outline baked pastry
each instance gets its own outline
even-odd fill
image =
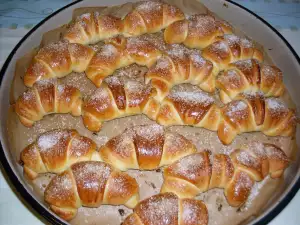
[[[181,199],[174,194],[170,193],[163,193],[151,197],[142,201],[135,207],[134,212],[128,216],[122,224],[125,225],[166,225],[164,224],[173,225],[208,225],[208,213],[207,209],[205,205],[202,201],[198,200],[185,198]]]
[[[120,18],[110,15],[100,15],[100,13],[96,11],[92,12],[86,13],[77,17],[74,21],[69,24],[67,29],[64,34],[63,38],[71,43],[78,43],[83,45],[94,44],[100,41],[113,37],[122,33],[124,27],[123,22]]]
[[[44,199],[50,205],[50,209],[56,213],[57,215],[66,220],[70,220],[76,216],[77,209],[83,206],[90,207],[98,207],[103,204],[116,205],[124,205],[130,208],[135,207],[139,200],[139,188],[136,180],[127,174],[114,169],[111,165],[102,162],[88,161],[75,163],[68,169],[53,178],[45,190]]]
[[[24,174],[30,179],[35,179],[38,175],[38,174],[51,172],[52,173],[58,173],[62,172],[68,168],[73,164],[80,161],[95,160],[100,160],[99,155],[96,151],[97,146],[92,140],[86,137],[82,136],[75,130],[58,129],[42,133],[36,140],[36,141],[29,145],[21,152],[20,156],[20,160],[24,168]]]
[[[276,66],[272,66],[264,64],[260,65],[258,61],[253,59],[238,61],[229,65],[227,69],[219,74],[216,80],[216,87],[219,89],[221,101],[226,104],[235,98],[240,94],[244,92],[256,92],[260,91],[267,97],[278,97],[282,95],[285,89],[283,82],[282,72]]]
[[[154,33],[159,31],[176,21],[186,18],[181,10],[174,6],[162,2],[148,1],[138,2],[132,11],[127,14],[123,20],[119,18],[109,15],[101,15],[97,12],[86,13],[78,17],[74,22],[70,24],[68,29],[64,35],[64,39],[65,39],[72,43],[78,43],[86,45],[96,43],[102,40],[113,37],[117,35],[122,34],[127,37],[132,36],[136,36],[147,33]]]
[[[84,124],[89,131],[94,131],[96,132],[100,130],[103,122],[122,117],[133,115],[141,114],[144,112],[151,117],[152,108],[157,108],[157,106],[154,107],[151,99],[154,94],[155,96],[155,90],[151,86],[131,79],[129,80],[123,80],[118,77],[111,76],[97,89],[95,93],[90,96],[83,104],[83,113],[82,115]]]
[[[153,65],[162,54],[155,46],[148,41],[140,37],[125,38],[121,37],[116,37],[106,41],[106,44],[102,46],[92,59],[86,70],[86,74],[89,79],[99,88],[104,79],[108,76],[113,74],[115,70],[135,63],[142,66],[147,66],[148,68]]]
[[[92,131],[100,131],[102,122],[130,115],[144,114],[153,120],[164,126],[179,125],[190,125],[216,131],[221,142],[226,145],[230,144],[238,134],[247,132],[260,131],[269,136],[291,136],[295,133],[296,123],[295,111],[287,107],[282,100],[275,98],[269,98],[265,99],[260,93],[252,93],[240,95],[237,99],[227,104],[223,107],[217,106],[213,97],[194,86],[184,85],[179,85],[172,89],[169,95],[159,102],[153,98],[156,94],[155,89],[149,86],[143,86],[141,82],[129,80],[122,84],[114,77],[110,77],[113,81],[109,86],[105,83],[84,104],[83,111],[83,118],[85,126]],[[136,102],[130,106],[129,102]],[[134,92],[136,94],[128,94]],[[132,99],[139,99],[136,101]]]
[[[185,16],[181,10],[174,6],[162,2],[154,1],[145,1],[138,4],[133,11],[127,14],[124,19],[124,26],[123,35],[128,37],[129,36],[135,36],[147,33],[154,33],[159,31],[165,28],[171,24],[176,21],[185,19]]]
[[[212,73],[213,69],[213,64],[209,61],[204,59],[201,55],[200,51],[194,50],[190,50],[182,46],[174,44],[167,49],[162,57],[158,59],[155,65],[151,67],[145,75],[145,83],[150,83],[157,91],[157,95],[154,97],[159,101],[163,100],[169,93],[172,88],[176,85],[184,83],[190,83],[199,87],[203,90],[209,92],[215,91],[215,77],[216,75]]]
[[[176,125],[188,125],[205,128],[216,132],[221,119],[220,115],[220,111],[219,107],[215,103],[215,99],[195,86],[182,85],[176,87],[172,89],[169,95],[161,102],[155,118],[158,123],[165,126]]]
[[[262,63],[263,59],[263,54],[260,50],[255,47],[253,42],[246,38],[240,37],[233,34],[225,34],[227,35],[217,37],[213,43],[202,50],[202,56],[206,59],[212,62],[214,66],[214,73],[216,74],[221,71],[227,68],[229,64],[240,60],[255,59]]]
[[[224,193],[230,205],[236,207],[240,206],[247,200],[255,181],[260,182],[268,175],[273,178],[280,178],[289,164],[289,160],[283,151],[277,146],[265,143],[253,143],[248,146],[245,146],[240,149],[234,150],[229,156],[224,154],[217,154],[213,156],[213,161],[210,160],[209,153],[205,151],[187,156],[168,166],[164,171],[164,182],[160,192],[172,192],[183,198],[192,198],[201,193],[213,188],[224,188]]]
[[[121,134],[109,140],[105,145],[100,148],[99,153],[102,160],[112,165],[121,170],[133,169],[146,170],[153,170],[163,166],[171,164],[182,157],[196,152],[196,147],[188,140],[180,134],[173,132],[165,132],[162,126],[156,125],[143,125],[141,126],[136,126],[128,128]]]
[[[218,137],[223,144],[230,144],[238,134],[247,132],[260,131],[269,136],[290,136],[294,135],[296,127],[296,121],[295,110],[288,108],[282,100],[277,98],[266,98],[260,93],[249,94],[244,94],[237,99],[225,105],[221,110],[221,116],[222,118],[218,127]]]
[[[38,52],[34,57],[25,74],[24,79],[24,84],[29,87],[32,87],[34,83],[40,80],[47,80],[53,78],[60,78],[65,76],[72,72],[84,72],[89,64],[91,59],[95,53],[93,49],[87,46],[84,46],[80,44],[71,44],[65,41],[60,41],[58,42],[51,43],[41,48]]]
[[[192,48],[203,49],[211,44],[216,41],[217,37],[222,36],[225,34],[231,34],[233,31],[232,27],[225,21],[215,19],[214,17],[208,14],[198,14],[196,15],[192,15],[189,19],[177,21],[171,24],[165,29],[164,34],[164,38],[167,43],[172,44],[178,44],[183,43],[186,47]]]
[[[73,86],[60,84],[56,82],[49,81],[42,81],[37,83],[31,88],[26,91],[19,97],[14,105],[14,109],[20,120],[23,125],[29,127],[33,126],[35,122],[40,120],[46,115],[54,113],[70,113],[74,116],[81,116],[82,96],[79,90]]]

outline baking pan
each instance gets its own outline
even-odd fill
[[[68,22],[72,16],[72,12],[75,8],[95,6],[110,6],[124,3],[126,1],[118,0],[105,0],[101,1],[93,0],[88,0],[84,1],[76,1],[62,8],[51,15],[34,27],[15,47],[4,64],[1,73],[0,106],[0,122],[1,127],[0,134],[1,142],[0,159],[4,169],[13,185],[21,195],[37,212],[51,223],[56,224],[66,224],[54,214],[48,210],[46,206],[36,198],[31,189],[23,177],[22,171],[16,160],[10,153],[6,121],[8,120],[9,98],[10,89],[17,60],[30,51],[40,42],[44,33]],[[236,3],[231,1],[213,0],[202,0],[201,2],[210,10],[222,18],[228,21],[235,27],[241,30],[254,40],[264,46],[265,50],[275,64],[283,71],[285,84],[299,113],[300,109],[300,59],[288,42],[269,24],[261,18],[252,12]],[[284,182],[280,183],[280,187],[259,214],[252,217],[243,224],[266,224],[280,213],[283,208],[287,205],[297,192],[300,186],[300,154],[298,148],[297,153],[293,158],[293,162],[285,173]],[[296,139],[298,147],[300,145],[300,130],[298,125]]]

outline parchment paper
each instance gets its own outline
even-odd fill
[[[11,108],[8,123],[8,132],[10,136],[10,149],[17,162],[19,159],[19,155],[23,148],[34,141],[41,133],[54,129],[63,128],[70,128],[77,129],[80,134],[90,137],[100,146],[106,143],[108,139],[122,132],[128,127],[135,125],[156,123],[143,115],[139,115],[125,118],[118,119],[104,123],[103,129],[98,133],[93,133],[87,130],[83,125],[81,117],[73,117],[67,114],[55,114],[47,116],[42,120],[36,123],[33,128],[26,128],[19,121],[15,113]],[[228,205],[221,189],[215,189],[199,195],[197,198],[203,200],[207,206],[209,213],[209,225],[218,224],[227,225],[244,224],[248,221],[257,216],[272,198],[276,196],[275,190],[279,188],[282,180],[273,180],[267,177],[263,182],[257,183],[253,189],[251,195],[246,204],[239,208],[233,208]],[[258,141],[273,143],[281,147],[292,160],[296,149],[293,138],[275,137],[267,137],[261,133],[249,133],[238,136],[234,142],[229,146],[225,146],[220,143],[216,133],[204,129],[185,126],[174,126],[174,127],[165,128],[177,132],[188,138],[197,146],[198,150],[209,149],[213,154],[220,153],[224,153],[228,154],[234,149],[242,144]],[[116,225],[120,223],[133,211],[123,206],[102,206],[98,208],[80,208],[77,217],[70,222],[72,224],[103,224]],[[144,172],[131,170],[128,173],[137,179],[140,187],[140,192],[141,200],[155,194],[159,193],[163,179],[161,170]],[[38,48],[35,49],[20,59],[16,65],[16,71],[11,93],[10,100],[12,104],[25,89],[22,78],[32,58],[36,53]],[[62,83],[67,83],[75,86],[86,96],[92,93],[96,88],[88,78],[82,73],[72,73],[61,80]],[[133,7],[133,3],[127,3],[122,6],[118,6],[109,8],[102,7],[90,8],[81,8],[74,10],[73,18],[84,13],[92,11],[98,11],[104,14],[112,14],[123,18]],[[184,1],[172,1],[171,3],[181,8],[188,16],[197,13],[210,13],[203,5],[194,0],[188,0]],[[39,199],[43,202],[43,192],[50,180],[55,175],[51,174],[46,174],[40,176],[32,182],[28,181]],[[43,39],[40,46],[59,40],[66,29],[66,25],[63,26],[44,34]],[[122,70],[131,74],[135,74],[141,78],[147,69],[136,65],[132,65]],[[283,97],[289,105],[293,105],[289,97],[288,92]],[[271,63],[270,59],[266,56],[267,62]],[[244,34],[240,31],[236,31],[240,35]],[[22,170],[21,165],[18,169]]]

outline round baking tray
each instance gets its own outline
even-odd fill
[[[251,34],[253,39],[260,43],[264,36],[272,37],[268,43],[267,51],[271,57],[275,54],[275,63],[284,71],[289,71],[285,81],[299,112],[300,106],[300,90],[297,89],[297,84],[300,84],[300,59],[296,52],[282,35],[266,21],[248,9],[230,0],[217,0],[213,1],[207,0],[202,0],[202,2],[212,11],[217,13],[222,18],[229,21],[236,27],[235,21],[239,21],[238,25],[247,35]],[[87,1],[79,0],[69,4],[53,13],[38,24],[25,35],[12,51],[5,62],[0,73],[0,121],[1,125],[0,136],[1,140],[0,159],[2,165],[9,179],[16,189],[29,205],[50,223],[55,224],[67,224],[51,212],[33,196],[14,167],[13,159],[9,155],[8,142],[6,134],[6,123],[7,111],[9,103],[8,99],[11,81],[10,75],[14,68],[16,59],[19,57],[18,52],[21,47],[26,44],[27,41],[41,31],[36,32],[49,21],[68,10],[69,12],[78,7],[99,5],[99,1]],[[294,169],[288,171],[290,179],[287,181],[284,189],[281,194],[268,209],[251,221],[249,224],[267,224],[281,212],[296,194],[300,187],[300,153],[293,164]],[[120,0],[112,1],[107,1],[103,0],[100,5],[110,4],[108,5],[124,3]],[[280,62],[281,54],[286,56],[286,62]],[[276,51],[271,52],[272,48],[269,46],[278,47]],[[298,143],[300,138],[298,126],[297,137]],[[66,20],[57,24],[66,23],[70,17]],[[256,28],[259,32],[252,33]]]

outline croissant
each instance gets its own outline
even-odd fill
[[[128,216],[122,224],[125,225],[176,225],[208,225],[208,211],[205,205],[202,201],[194,199],[183,198],[183,199],[178,198],[175,194],[169,193],[162,193],[153,196],[140,202],[135,208],[133,213]]]
[[[278,97],[282,95],[285,89],[283,82],[282,76],[282,72],[276,67],[263,64],[259,65],[258,61],[253,59],[248,60],[238,61],[229,65],[227,69],[219,74],[216,80],[216,86],[220,92],[220,98],[222,102],[226,104],[235,98],[240,94],[244,92],[255,92],[259,91],[263,92],[264,96],[269,97]]]
[[[100,148],[99,153],[103,161],[107,162],[121,170],[133,169],[146,170],[152,170],[172,163],[182,157],[196,152],[195,146],[188,140],[180,134],[173,132],[164,132],[163,126],[155,125],[144,125],[140,126],[135,126],[127,129],[121,134],[109,140],[104,146]]]
[[[136,63],[136,64],[149,67],[153,65],[162,54],[155,46],[148,41],[142,38],[138,37],[127,38],[117,37],[106,41],[106,44],[95,54],[86,70],[86,74],[89,79],[99,88],[104,78],[112,74],[116,70],[123,67]]]
[[[192,87],[186,88],[182,85],[172,89],[170,93],[160,104],[159,109],[153,111],[157,112],[155,117],[157,122],[162,125],[166,126],[175,125],[188,125],[205,128],[213,131],[217,131],[221,118],[220,111],[219,107],[215,103],[214,98],[199,89],[200,88]]]
[[[208,46],[218,39],[216,38],[225,34],[231,34],[233,31],[231,26],[225,21],[217,20],[212,16],[207,14],[199,14],[197,15],[192,15],[189,19],[177,21],[171,24],[165,29],[164,34],[164,38],[167,43],[172,44],[178,44],[182,43],[189,48],[193,48],[202,49]]]
[[[165,28],[171,24],[176,21],[185,19],[185,15],[181,10],[174,6],[165,3],[152,1],[144,1],[139,4],[134,10],[126,15],[124,19],[124,28],[123,35],[128,37],[129,36],[135,36],[147,33],[154,33],[159,31]]]
[[[213,43],[202,50],[202,56],[206,59],[212,62],[214,66],[214,73],[216,74],[220,71],[227,69],[229,64],[240,60],[251,59],[255,59],[262,63],[263,59],[263,53],[259,49],[255,48],[254,43],[246,38],[239,37],[235,35],[231,34],[224,34],[226,35],[217,37]]]
[[[186,83],[190,83],[198,86],[203,90],[209,92],[213,92],[215,89],[215,75],[212,73],[213,67],[212,63],[204,59],[198,51],[191,51],[181,46],[177,45],[173,45],[166,53],[168,53],[158,59],[157,63],[149,69],[145,76],[145,83],[150,83],[157,91],[156,99],[160,101],[168,95],[172,87],[179,84]]]
[[[64,34],[63,38],[71,43],[78,43],[83,45],[94,44],[102,40],[113,37],[122,33],[124,27],[123,22],[120,18],[110,15],[101,15],[96,11],[94,12],[86,13],[77,17],[75,21],[68,25],[68,29]]]
[[[269,173],[271,178],[280,178],[289,164],[289,160],[283,151],[277,146],[270,144],[256,142],[242,148],[234,150],[230,155],[218,154],[214,155],[211,163],[208,151],[206,151],[186,156],[164,169],[164,182],[160,192],[172,192],[183,198],[192,198],[201,193],[214,188],[223,188],[228,202],[231,206],[237,207],[243,204],[247,199],[255,182],[262,181]]]
[[[46,115],[54,113],[70,113],[74,116],[81,116],[82,96],[80,92],[77,88],[72,86],[59,84],[55,82],[47,82],[43,81],[37,83],[31,88],[26,91],[19,97],[14,105],[14,109],[20,120],[23,125],[29,127],[33,126],[35,122],[40,120]]]
[[[36,141],[29,145],[22,151],[20,155],[20,159],[24,167],[24,172],[26,176],[30,179],[35,179],[38,175],[38,174],[50,172],[53,173],[58,173],[62,172],[75,163],[80,161],[95,160],[99,160],[99,155],[96,151],[96,144],[90,139],[86,137],[80,136],[76,130],[59,129],[50,131],[44,133],[37,138]]]
[[[24,84],[29,87],[32,87],[34,83],[40,80],[44,80],[52,78],[60,78],[65,76],[72,72],[81,72],[85,71],[87,67],[95,52],[92,48],[78,44],[71,44],[65,41],[59,41],[45,46],[39,50],[37,54],[33,59],[26,72],[24,78]]]
[[[114,36],[122,34],[127,37],[141,35],[147,33],[154,33],[159,31],[176,21],[186,18],[181,10],[174,6],[162,2],[144,1],[137,4],[137,6],[122,19],[111,15],[101,15],[97,12],[86,13],[80,16],[73,22],[69,26],[64,35],[64,39],[68,40],[71,43],[79,43],[84,45],[93,44],[105,39],[114,37]]]
[[[221,118],[218,128],[218,136],[223,144],[230,144],[238,134],[246,132],[260,131],[269,136],[291,136],[295,133],[296,125],[296,121],[295,110],[288,108],[283,101],[277,98],[269,98],[265,99],[261,93],[256,93],[254,94],[244,94],[242,97],[227,104],[221,109]]]
[[[144,112],[151,117],[152,108],[156,109],[156,102],[152,102],[151,98],[155,94],[155,90],[149,85],[133,80],[123,80],[115,76],[111,76],[106,79],[106,82],[103,82],[101,86],[97,89],[95,93],[90,96],[83,104],[83,111],[82,115],[84,124],[89,131],[95,131],[95,132],[100,130],[103,122],[118,118],[132,115],[141,114]]]
[[[50,209],[56,213],[57,215],[66,220],[70,220],[75,217],[78,209],[83,206],[88,207],[98,207],[103,204],[116,205],[124,205],[130,208],[135,207],[139,200],[139,188],[136,180],[127,174],[120,172],[112,167],[111,165],[101,162],[91,161],[85,161],[74,164],[68,169],[53,178],[47,187],[44,194],[45,202],[50,205]]]

